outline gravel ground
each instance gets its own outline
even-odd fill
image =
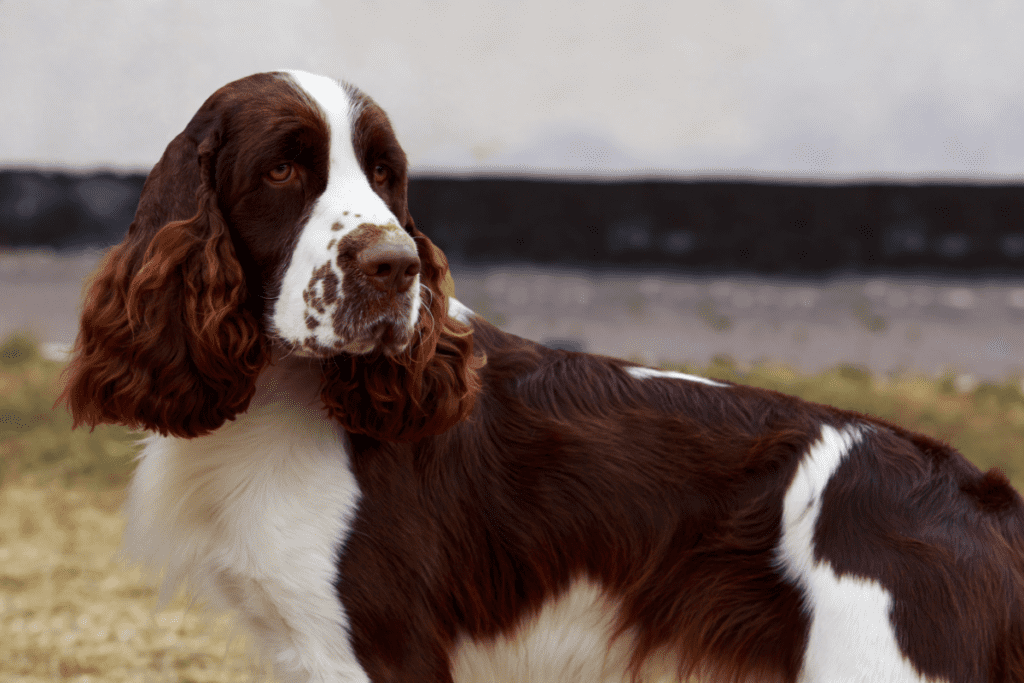
[[[500,266],[485,268],[453,265],[458,298],[485,317],[511,332],[549,344],[657,363],[705,363],[718,354],[727,354],[742,366],[763,360],[785,363],[804,371],[816,371],[843,363],[856,364],[879,374],[903,370],[933,375],[953,371],[966,382],[1024,374],[1024,276],[1018,281],[933,281],[892,277],[846,277],[820,281],[795,282],[768,278],[690,277],[662,272],[588,271],[572,272],[548,268]],[[30,332],[47,345],[47,352],[57,355],[75,340],[83,280],[97,265],[100,253],[57,254],[35,251],[0,252],[0,339],[16,331]]]

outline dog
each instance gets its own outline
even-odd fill
[[[78,425],[121,424],[148,432],[128,494],[125,548],[131,557],[164,570],[167,588],[185,582],[197,594],[240,615],[283,682],[686,680],[800,682],[1024,681],[1024,513],[1021,498],[998,469],[982,473],[948,445],[882,421],[767,391],[548,347],[499,331],[454,298],[446,259],[414,223],[407,202],[407,159],[382,108],[355,87],[321,76],[292,71],[258,74],[227,84],[206,101],[149,174],[128,236],[107,255],[89,289],[63,398]]]

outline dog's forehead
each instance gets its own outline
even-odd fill
[[[350,129],[364,106],[366,98],[357,88],[329,77],[298,70],[280,71],[282,78],[287,80],[303,95],[309,100],[309,104],[314,107],[334,126],[344,125],[344,129]]]

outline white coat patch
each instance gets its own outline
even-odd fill
[[[635,645],[635,635],[630,631],[614,639],[618,606],[615,601],[606,597],[598,584],[580,579],[559,597],[545,604],[538,615],[521,625],[514,633],[488,641],[477,642],[464,637],[458,642],[452,657],[453,678],[458,683],[627,683],[630,679],[628,665]],[[667,667],[667,658],[656,656],[646,663],[637,680],[648,681],[673,681],[675,668]]]
[[[784,498],[781,540],[778,549],[778,559],[785,576],[802,590],[811,625],[807,647],[799,682],[804,683],[921,683],[928,680],[918,673],[899,649],[889,616],[892,603],[892,595],[876,581],[859,577],[837,575],[827,561],[814,561],[813,538],[820,512],[822,495],[829,481],[855,444],[863,438],[861,427],[850,425],[841,430],[824,425],[819,440],[813,444],[798,468]]]
[[[256,393],[247,412],[207,436],[187,439],[152,436],[147,439],[126,502],[125,555],[157,570],[165,567],[164,595],[183,583],[216,606],[235,610],[257,638],[261,655],[272,662],[282,683],[368,681],[349,644],[345,613],[334,587],[337,572],[336,559],[348,535],[360,492],[350,469],[348,435],[325,416],[318,394],[319,366],[294,357],[287,363],[269,367],[259,376]]]
[[[631,376],[640,380],[654,378],[674,379],[700,383],[710,386],[727,388],[729,386],[709,379],[680,372],[672,371],[660,370],[639,366],[625,367],[626,372]]]
[[[451,317],[464,324],[470,324],[470,318],[476,314],[472,310],[453,297],[449,297],[448,302],[448,315]]]

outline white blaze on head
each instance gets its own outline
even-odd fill
[[[329,133],[328,172],[326,189],[313,203],[307,220],[301,230],[282,279],[279,296],[272,304],[270,316],[271,329],[274,334],[298,348],[335,352],[363,353],[374,347],[372,338],[346,338],[349,327],[336,324],[343,313],[345,274],[337,262],[340,241],[367,226],[375,226],[380,241],[403,242],[416,247],[382,198],[371,187],[353,147],[353,131],[364,105],[355,95],[355,90],[343,86],[333,79],[300,71],[288,71],[288,75],[297,88],[302,90],[327,124]],[[418,317],[419,276],[411,287],[413,304],[408,312],[408,329],[412,329]],[[358,315],[359,309],[350,305],[349,309]]]

